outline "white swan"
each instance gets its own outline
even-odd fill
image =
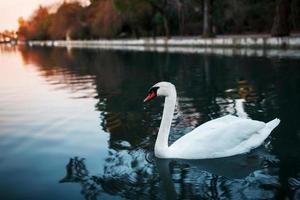
[[[241,118],[229,115],[218,118],[205,123],[180,138],[171,145],[168,145],[168,139],[176,102],[176,90],[174,85],[168,82],[159,82],[152,87],[144,101],[145,102],[152,100],[157,96],[165,96],[165,100],[163,114],[154,150],[156,157],[163,158],[197,159],[215,158],[231,156],[248,152],[252,149],[257,147],[262,144],[264,140],[268,137],[271,132],[281,121],[277,118],[267,123],[254,120]]]

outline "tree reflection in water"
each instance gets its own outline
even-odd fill
[[[123,150],[110,154],[106,161],[103,175],[97,176],[89,174],[83,158],[79,158],[75,157],[70,159],[66,167],[66,176],[59,182],[63,183],[68,182],[79,183],[81,187],[81,192],[86,199],[95,199],[103,193],[106,193],[130,199],[159,199],[163,198],[168,199],[246,199],[274,199],[280,186],[277,174],[277,160],[269,155],[263,155],[259,158],[251,158],[244,156],[237,158],[236,162],[231,162],[231,158],[200,161],[170,160],[166,159],[155,159],[151,162],[147,161],[145,152],[141,150],[132,151]],[[237,164],[244,173],[250,172],[246,177],[234,178],[230,178],[205,171],[211,166],[217,169],[216,164],[222,164],[223,166],[220,173],[224,173],[231,176],[239,175],[240,171],[237,171]],[[248,159],[252,160],[252,165],[264,164],[262,168],[254,171],[250,171],[259,166],[241,166],[241,161],[244,162]]]
[[[39,48],[35,49],[20,49],[25,63],[33,63],[48,81],[58,89],[70,90],[74,98],[96,98],[99,102],[94,106],[100,114],[100,125],[110,136],[107,149],[109,154],[103,167],[104,171],[101,175],[90,174],[86,165],[84,158],[74,157],[70,159],[66,169],[66,176],[60,182],[71,182],[80,184],[82,193],[86,199],[96,199],[104,193],[131,199],[270,199],[277,198],[280,185],[278,169],[281,163],[278,158],[264,151],[264,147],[242,156],[221,159],[193,161],[155,159],[152,153],[161,116],[162,101],[157,101],[150,105],[142,105],[142,100],[148,87],[159,80],[165,80],[173,82],[177,86],[178,94],[178,104],[172,126],[170,141],[171,143],[193,128],[211,119],[228,114],[240,115],[264,121],[272,119],[278,111],[277,92],[274,88],[274,82],[268,75],[269,69],[256,67],[251,60],[243,60],[208,56],[144,53],[138,53],[89,50],[75,50]],[[298,177],[288,179],[292,185],[297,185]],[[278,88],[285,86],[284,82],[278,82]],[[262,60],[263,64],[269,60]],[[262,78],[259,74],[266,74]],[[273,148],[267,145],[268,150]]]
[[[294,178],[289,178],[288,183],[289,181],[289,186],[291,189],[291,199],[297,200],[300,199],[300,174],[298,174],[298,177]]]

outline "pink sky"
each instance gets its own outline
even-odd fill
[[[49,5],[58,4],[64,1],[62,0],[0,0],[0,31],[2,31],[6,29],[11,30],[16,30],[18,26],[18,18],[21,17],[27,19],[32,13],[39,5]],[[88,2],[88,0],[80,0],[83,2]]]

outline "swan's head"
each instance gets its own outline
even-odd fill
[[[166,97],[174,93],[175,89],[175,87],[172,83],[168,82],[159,82],[154,85],[149,89],[147,97],[144,100],[144,102],[146,102],[150,101],[156,97],[159,96],[164,96]]]

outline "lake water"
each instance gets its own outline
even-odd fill
[[[139,52],[93,49],[35,48],[0,46],[0,200],[17,199],[71,199],[255,199],[300,199],[300,58],[294,57],[283,58],[279,57],[233,56],[155,52]],[[163,108],[163,99],[158,99],[148,104],[141,103],[149,88],[155,83],[164,80],[176,84],[178,95],[178,102],[171,132],[170,143],[204,122],[228,114],[264,121],[268,121],[277,117],[281,119],[281,123],[263,145],[247,154],[228,158],[204,160],[161,160],[154,157],[153,150]]]

